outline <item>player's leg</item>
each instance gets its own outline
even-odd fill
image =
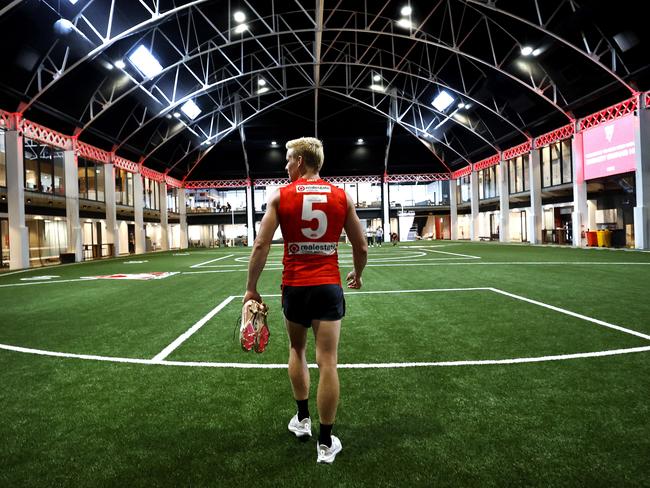
[[[309,414],[308,402],[310,381],[309,372],[306,357],[307,328],[300,324],[285,319],[289,338],[289,355],[288,370],[294,398],[296,400],[297,412],[291,419],[288,425],[289,431],[299,438],[305,439],[311,437],[311,420]]]
[[[338,349],[341,321],[320,321],[314,320],[312,324],[316,340],[316,359],[319,369],[319,380],[317,396],[317,403],[320,420],[320,428],[317,446],[317,463],[332,463],[342,448],[340,440],[331,433],[336,417],[340,388],[337,368],[338,354]]]
[[[319,381],[317,397],[317,404],[321,423],[328,424],[333,424],[335,420],[337,407],[339,398],[339,383],[337,367],[338,353],[338,345],[340,333],[341,321],[321,321],[313,320],[312,325],[316,339],[316,359],[319,370]]]
[[[307,328],[300,324],[285,319],[289,340],[289,354],[288,369],[294,397],[297,400],[307,399],[309,395],[310,378],[306,356]]]

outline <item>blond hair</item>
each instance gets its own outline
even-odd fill
[[[312,137],[301,137],[301,138],[288,141],[286,144],[286,150],[293,149],[295,156],[302,156],[304,162],[306,166],[315,171],[320,171],[324,161],[324,153],[322,141]]]

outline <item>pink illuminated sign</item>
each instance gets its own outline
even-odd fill
[[[620,173],[635,171],[634,114],[626,116],[584,131],[583,136],[584,168],[584,179],[587,180]]]

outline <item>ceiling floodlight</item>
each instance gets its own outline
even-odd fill
[[[144,45],[140,45],[129,57],[130,62],[142,73],[148,78],[152,78],[161,72],[163,69],[159,62]]]
[[[277,146],[277,141],[272,141],[271,144],[273,146]]]
[[[181,114],[178,112],[174,112],[173,115],[173,117],[178,118],[180,118]]]
[[[126,65],[123,60],[117,60],[116,62],[115,60],[114,66],[118,68],[119,69],[123,69],[127,66]]]
[[[412,27],[412,23],[409,19],[405,18],[403,18],[398,21],[397,20],[397,25],[401,27],[406,29],[410,29]]]
[[[246,15],[241,11],[236,11],[233,16],[234,20],[238,23],[241,23],[245,21],[246,19]]]
[[[437,110],[442,112],[447,108],[454,102],[454,98],[446,91],[442,90],[433,100],[432,104]]]
[[[264,86],[257,90],[257,94],[262,94],[268,92],[270,89],[268,87]]]
[[[530,46],[523,46],[521,49],[521,54],[524,56],[528,56],[532,54],[533,52],[533,48]]]
[[[464,102],[460,102],[457,107],[460,109],[462,109],[466,108],[466,106]]]
[[[375,82],[379,82],[381,79],[380,75],[376,74],[373,77],[373,81]]]
[[[164,116],[168,119],[171,119],[172,117],[172,115],[170,114],[166,114],[166,116]]]
[[[532,53],[533,56],[536,57],[540,54],[541,54],[542,50],[543,49],[537,48],[533,50]]]
[[[193,120],[201,113],[201,109],[197,106],[193,100],[189,100],[183,104],[181,108],[181,111],[186,114],[189,118]]]
[[[409,6],[403,6],[400,12],[402,16],[407,17],[405,16],[410,16],[412,12],[412,8]]]
[[[362,144],[364,143],[364,139],[362,138],[358,138],[357,141],[358,144]]]
[[[383,92],[385,91],[385,87],[382,85],[376,84],[372,84],[371,86],[370,84],[370,89],[374,91]]]
[[[235,30],[236,33],[242,33],[249,29],[248,28],[247,24],[242,24],[244,23],[237,25],[234,30]]]
[[[73,5],[74,5],[79,1],[77,0],[69,0],[69,2]]]
[[[260,86],[264,86],[266,85],[266,81],[262,78],[258,79],[258,85]]]

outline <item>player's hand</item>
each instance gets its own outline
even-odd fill
[[[242,303],[246,303],[249,300],[254,300],[260,303],[264,303],[261,296],[256,290],[254,291],[247,290],[242,300]]]
[[[362,286],[362,281],[361,277],[357,277],[355,271],[353,270],[348,274],[346,279],[347,285],[348,288],[355,289],[360,289]]]

